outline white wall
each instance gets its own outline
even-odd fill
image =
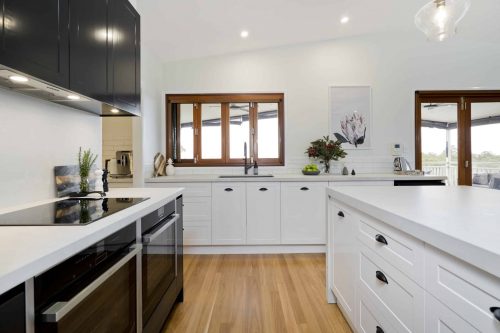
[[[55,197],[54,165],[72,165],[77,164],[78,147],[89,148],[95,153],[101,154],[101,119],[95,115],[68,108],[6,90],[0,89],[0,208]]]
[[[350,38],[215,57],[167,63],[164,68],[163,92],[168,93],[241,92],[285,92],[286,150],[286,165],[297,171],[300,166],[307,162],[304,152],[309,142],[328,133],[328,86],[333,85],[371,85],[373,90],[373,137],[371,150],[350,151],[346,163],[348,167],[355,167],[358,172],[392,171],[391,143],[404,143],[407,157],[414,161],[414,94],[416,90],[433,89],[469,89],[476,86],[500,89],[500,44],[497,40],[473,41],[460,35],[444,43],[427,43],[422,34],[416,31]]]

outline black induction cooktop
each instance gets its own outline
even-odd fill
[[[86,225],[97,221],[112,214],[133,206],[150,198],[102,198],[98,199],[80,198],[73,198],[33,207],[0,215],[0,226],[69,226]]]

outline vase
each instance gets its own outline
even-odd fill
[[[331,161],[324,160],[323,162],[324,164],[324,172],[325,174],[329,174],[330,172],[330,163]]]
[[[89,186],[90,188],[88,176],[81,176],[80,179],[80,192],[85,193],[89,192]]]

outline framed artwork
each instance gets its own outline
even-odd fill
[[[371,116],[371,86],[331,86],[329,89],[329,113],[330,135],[338,140],[342,142],[343,149],[370,149],[372,137],[371,124],[372,117]]]

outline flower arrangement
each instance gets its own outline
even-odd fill
[[[89,173],[98,156],[96,153],[96,155],[92,154],[90,149],[86,150],[82,152],[82,148],[80,147],[78,156],[78,160],[80,177],[80,192],[89,192],[89,180],[88,182]]]
[[[342,134],[338,133],[334,133],[335,137],[342,143],[350,143],[356,147],[363,144],[365,140],[367,127],[366,122],[363,116],[356,111],[355,111],[350,115],[346,115],[344,120],[341,120],[341,128]]]
[[[331,159],[336,161],[347,156],[347,153],[342,149],[340,140],[333,141],[329,136],[322,137],[324,138],[313,141],[309,147],[307,148],[306,153],[311,158],[315,158],[320,160],[325,166],[325,173],[329,173]]]

